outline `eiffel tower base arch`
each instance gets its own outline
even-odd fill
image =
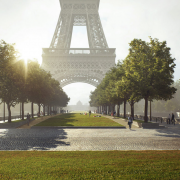
[[[115,65],[115,48],[109,48],[105,37],[101,22],[98,11],[99,7],[100,0],[59,0],[60,2],[61,10],[56,28],[49,48],[43,48],[42,61],[42,66],[46,71],[50,71],[52,75],[55,79],[59,80],[61,87],[65,86],[72,83],[81,82],[90,84],[96,87],[102,80],[109,69]],[[70,48],[73,26],[87,26],[87,31],[89,46],[91,48]]]
[[[93,49],[65,49],[67,50],[61,49],[54,49],[44,48],[42,58],[43,56],[43,62],[42,66],[46,71],[50,71],[53,77],[54,78],[60,82],[61,87],[63,87],[69,84],[78,82],[87,83],[92,85],[96,87],[102,80],[109,69],[115,65],[115,49],[104,49],[99,50],[95,49],[94,50],[94,53],[90,53]]]

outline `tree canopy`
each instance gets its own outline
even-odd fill
[[[2,40],[0,42],[0,96],[1,100],[7,104],[8,111],[9,115],[8,122],[11,122],[11,107],[14,107],[17,103],[21,102],[23,104],[27,102],[31,102],[36,103],[40,106],[41,105],[46,106],[44,105],[58,106],[62,107],[66,106],[70,99],[69,99],[67,95],[62,89],[59,82],[51,77],[51,73],[47,72],[41,68],[37,61],[28,60],[27,64],[19,58],[18,53],[15,49],[14,44],[9,44]]]
[[[172,98],[176,91],[176,88],[172,86],[174,82],[173,77],[174,69],[176,65],[174,64],[175,59],[171,57],[170,50],[167,46],[166,41],[161,42],[157,39],[152,39],[150,36],[150,42],[146,42],[139,39],[134,39],[130,44],[129,53],[125,59],[115,67],[110,70],[95,91],[90,94],[91,102],[99,102],[95,104],[101,105],[104,104],[100,101],[101,97],[100,94],[105,94],[107,95],[105,99],[110,103],[118,104],[117,102],[124,100],[124,105],[128,101],[131,106],[133,112],[133,107],[134,103],[142,99],[146,100],[145,101],[145,111],[144,118],[145,122],[147,122],[147,116],[148,100],[167,100]],[[106,80],[108,83],[104,84]]]

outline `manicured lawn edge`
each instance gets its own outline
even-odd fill
[[[175,180],[180,179],[180,151],[175,151],[79,151],[65,151],[61,152],[43,151],[0,151],[0,179],[139,179],[162,179],[168,180],[170,179]]]
[[[52,117],[34,126],[47,126],[54,127],[52,126],[63,127],[114,127],[116,126],[120,127],[124,127],[124,126],[112,120],[102,116],[100,117],[93,117],[97,115],[96,114],[92,114],[89,118],[89,115],[84,115],[76,113],[72,113],[68,114],[63,114],[58,116]]]

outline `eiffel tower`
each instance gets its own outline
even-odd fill
[[[115,52],[116,48],[109,48],[105,37],[98,11],[99,7],[100,0],[60,0],[61,11],[59,17],[52,41],[49,48],[43,48],[42,61],[42,66],[46,71],[50,71],[53,77],[60,82],[61,87],[65,86],[72,83],[81,82],[90,84],[96,87],[101,82],[105,75],[108,70],[115,65],[115,59],[116,55]],[[89,48],[70,48],[71,40],[72,36],[73,26],[87,26],[87,31],[89,46]]]

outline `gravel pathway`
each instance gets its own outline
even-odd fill
[[[50,117],[39,118],[31,122],[30,126],[24,125],[17,129],[0,129],[0,150],[25,150],[32,151],[36,150],[47,151],[95,151],[118,150],[180,150],[180,125],[169,125],[165,128],[161,129],[142,129],[132,125],[132,130],[129,130],[128,127],[127,122],[122,119],[112,118],[114,117],[106,116],[109,118],[127,127],[127,129],[111,128],[95,128],[97,129],[89,128],[75,128],[49,127],[32,127],[36,124],[43,121]]]

